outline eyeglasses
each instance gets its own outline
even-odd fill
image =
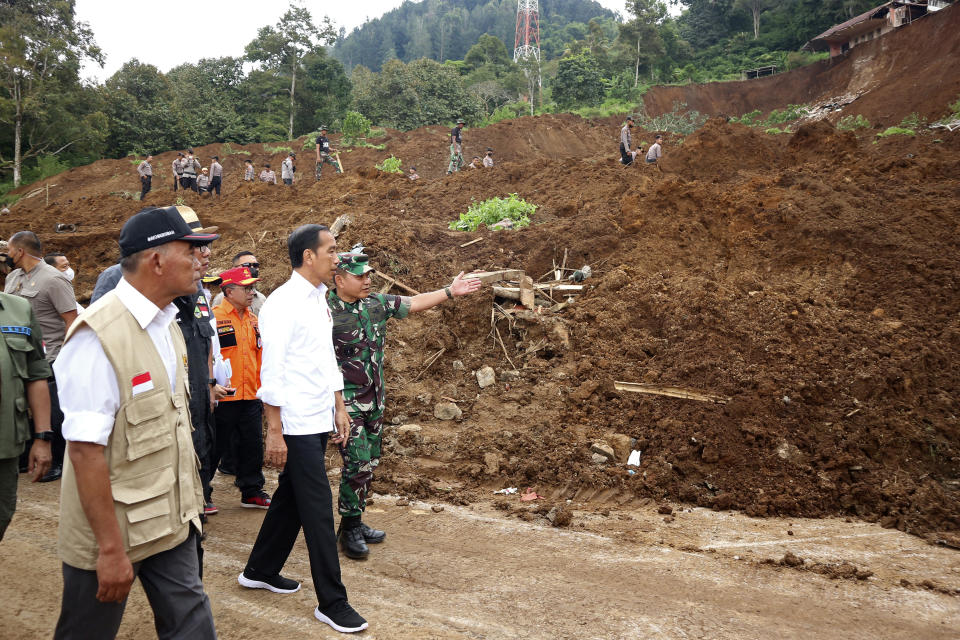
[[[242,289],[244,292],[249,293],[255,291],[255,285],[248,285],[244,286],[238,285],[227,285],[227,288],[231,288]]]
[[[254,269],[259,269],[261,263],[257,262],[246,262],[241,264],[237,266],[239,266]]]
[[[192,248],[202,254],[211,252],[210,242],[191,242]]]

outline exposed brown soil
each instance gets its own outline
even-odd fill
[[[655,87],[644,96],[644,106],[651,117],[672,111],[675,103],[686,104],[688,108],[712,115],[738,116],[759,109],[765,113],[789,104],[813,104],[831,102],[844,95],[860,96],[848,106],[829,117],[834,121],[845,115],[864,115],[873,124],[885,127],[897,124],[906,116],[915,113],[932,121],[944,116],[946,106],[960,97],[960,78],[955,70],[960,55],[960,7],[952,6],[879,38],[857,46],[841,59],[819,63],[787,73],[749,81]]]
[[[312,180],[311,150],[300,155],[301,180],[291,188],[241,183],[243,155],[223,157],[226,173],[223,200],[186,195],[205,223],[219,225],[223,237],[215,246],[214,267],[221,267],[239,249],[254,249],[264,267],[264,291],[287,278],[285,236],[296,225],[349,213],[354,220],[339,239],[344,248],[362,241],[381,269],[420,291],[436,289],[464,269],[522,268],[536,279],[567,257],[567,266],[593,265],[595,275],[574,305],[559,314],[497,325],[505,345],[492,338],[490,292],[391,325],[389,336],[389,422],[420,424],[423,431],[402,436],[390,430],[377,488],[466,504],[505,486],[531,486],[554,502],[573,497],[601,511],[611,503],[664,499],[763,516],[849,514],[938,540],[960,528],[960,433],[959,416],[960,286],[960,132],[883,139],[838,132],[827,121],[806,125],[793,135],[770,136],[717,118],[684,140],[668,136],[662,167],[621,167],[616,159],[617,126],[568,116],[545,116],[502,123],[464,134],[468,156],[495,147],[498,166],[446,177],[446,130],[436,127],[386,136],[387,151],[356,150],[342,155],[348,173]],[[20,201],[0,222],[0,235],[32,227],[50,249],[65,251],[78,268],[77,296],[88,299],[98,272],[116,259],[115,239],[123,221],[143,205],[110,193],[137,189],[133,162],[106,160],[52,178],[48,206],[45,193]],[[531,227],[516,232],[451,232],[447,225],[472,202],[512,192],[540,206]],[[733,397],[726,405],[615,392],[614,380],[663,383]],[[171,204],[169,152],[158,157],[154,190],[145,204]],[[390,153],[417,167],[423,179],[417,183],[372,168]],[[485,365],[520,373],[481,391],[471,372]],[[465,414],[457,423],[436,420],[432,409],[444,397],[455,399]],[[617,464],[594,464],[589,447],[602,440],[617,449]],[[644,453],[635,475],[623,464],[631,444]],[[282,159],[250,145],[255,165]],[[56,222],[80,223],[79,233],[55,234]],[[443,348],[447,351],[420,376],[427,358]],[[213,145],[196,150],[204,161],[222,148]],[[940,84],[959,81],[956,68]],[[907,101],[889,108],[917,110]]]

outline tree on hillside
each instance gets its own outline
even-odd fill
[[[308,9],[299,6],[291,5],[275,26],[264,26],[258,32],[257,38],[247,45],[245,51],[247,59],[260,63],[267,69],[272,70],[279,74],[290,73],[289,102],[289,116],[288,139],[294,138],[294,122],[296,107],[296,91],[298,71],[305,55],[316,50],[322,44],[331,44],[337,40],[337,30],[327,16],[320,27],[316,26]]]
[[[133,59],[125,64],[107,80],[101,91],[109,121],[108,151],[111,155],[118,156],[174,148],[184,143],[192,145],[186,126],[186,120],[177,116],[174,109],[168,80],[156,67]]]
[[[596,61],[587,52],[578,55],[564,58],[559,61],[558,72],[553,84],[553,99],[561,109],[568,109],[577,106],[592,106],[598,104],[602,101],[604,93],[604,86],[602,77]]]
[[[84,125],[85,118],[70,117],[67,103],[63,102],[67,92],[80,91],[78,76],[80,63],[87,58],[102,64],[102,56],[86,23],[76,21],[73,0],[6,0],[0,3],[0,74],[6,94],[0,102],[0,118],[13,128],[13,147],[12,160],[0,155],[0,169],[13,169],[14,186],[19,186],[22,178],[22,164],[25,159],[44,154],[58,154],[80,141],[98,135]],[[24,152],[24,126],[29,128]],[[52,120],[55,114],[62,117]]]
[[[628,0],[625,7],[632,19],[620,25],[619,41],[622,48],[629,51],[634,64],[634,87],[638,85],[641,65],[651,66],[654,58],[664,53],[664,44],[660,34],[659,26],[667,16],[667,7],[661,0]]]
[[[772,4],[772,0],[736,0],[734,4],[735,8],[745,10],[749,12],[752,19],[754,35],[754,39],[759,39],[760,17],[764,12],[771,8]]]

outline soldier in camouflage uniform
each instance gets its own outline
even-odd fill
[[[319,134],[316,140],[316,170],[315,177],[318,182],[321,178],[321,173],[323,164],[328,163],[333,165],[337,173],[343,173],[340,164],[333,156],[336,151],[331,148],[329,140],[327,137],[327,129],[324,124],[319,130]]]
[[[480,280],[465,278],[461,272],[450,285],[439,290],[410,297],[370,293],[372,267],[367,256],[361,253],[342,254],[335,278],[336,288],[328,293],[328,302],[333,318],[333,343],[344,380],[343,396],[351,421],[350,437],[341,449],[343,460],[338,506],[341,519],[339,534],[341,546],[348,557],[357,559],[366,557],[369,552],[367,544],[383,542],[386,532],[373,529],[361,521],[374,472],[380,461],[382,423],[385,398],[383,376],[384,348],[387,320],[393,318],[404,319],[409,313],[426,310],[454,297],[473,293],[481,287]]]

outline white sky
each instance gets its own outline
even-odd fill
[[[281,0],[202,0],[197,3],[180,4],[175,2],[147,3],[119,2],[115,0],[76,0],[77,18],[90,24],[97,43],[104,53],[105,64],[103,69],[94,63],[84,66],[83,77],[104,81],[132,57],[154,65],[164,72],[180,64],[205,58],[242,55],[246,44],[255,38],[257,30],[262,26],[275,24],[289,4]],[[402,4],[403,0],[304,0],[303,4],[317,20],[327,14],[338,27],[344,26],[348,32],[368,19],[378,17]],[[624,0],[597,0],[602,6],[622,13],[626,4]]]

